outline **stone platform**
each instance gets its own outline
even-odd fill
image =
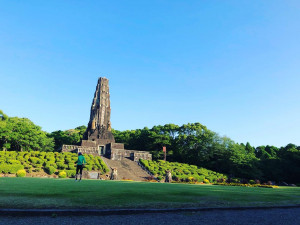
[[[111,143],[107,144],[104,146],[98,146],[97,148],[96,143],[95,143],[94,147],[90,146],[74,145],[63,145],[59,151],[64,152],[69,152],[76,153],[80,152],[83,154],[90,154],[96,156],[104,156],[112,160],[122,160],[125,158],[131,159],[133,161],[139,161],[139,159],[152,160],[152,154],[151,154],[147,151],[130,150],[124,149],[124,144],[120,143]]]

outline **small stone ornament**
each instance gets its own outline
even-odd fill
[[[167,183],[171,183],[172,182],[172,178],[171,171],[170,170],[166,170],[166,174],[165,181]]]

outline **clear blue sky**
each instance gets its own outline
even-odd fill
[[[88,124],[90,108],[98,77],[105,76],[110,80],[111,103],[112,111],[111,119],[113,128],[120,130],[134,129],[172,123],[180,125],[190,122],[199,122],[221,135],[225,135],[237,142],[250,142],[253,146],[266,145],[284,146],[289,143],[300,144],[300,0],[252,0],[246,1],[240,0],[154,1],[62,1],[0,1],[0,109],[10,116],[27,117],[46,131],[65,130]]]

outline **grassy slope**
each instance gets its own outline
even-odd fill
[[[204,185],[174,184],[119,181],[84,180],[81,182],[76,182],[72,179],[24,178],[0,178],[0,208],[141,208],[192,207],[217,207],[240,206],[292,205],[295,204],[300,204],[300,188],[287,187],[275,189],[235,187]]]

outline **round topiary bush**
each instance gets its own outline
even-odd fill
[[[61,171],[61,173],[60,171],[58,175],[59,177],[60,178],[66,178],[67,176],[66,172],[65,171]]]
[[[91,171],[93,166],[91,165],[85,165],[84,168],[86,168],[87,171]]]
[[[56,170],[56,168],[52,166],[45,166],[44,170],[46,170],[44,171],[50,175],[52,175]]]
[[[249,180],[249,184],[256,184],[255,180]]]
[[[203,182],[207,184],[209,183],[209,180],[208,179],[204,179]]]
[[[67,175],[67,177],[75,177],[76,173],[76,170],[67,170],[65,171]]]
[[[17,177],[25,177],[26,176],[26,172],[23,168],[22,170],[18,170],[16,174]]]

